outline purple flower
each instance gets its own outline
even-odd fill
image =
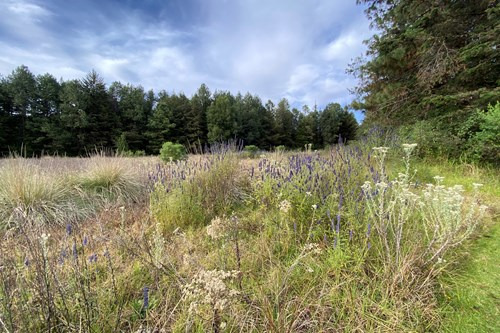
[[[149,287],[145,286],[143,289],[143,309],[147,309],[149,305]]]
[[[97,262],[97,254],[92,254],[89,258],[89,262],[91,263],[95,262],[93,263]]]
[[[77,247],[75,242],[73,245],[72,251],[75,261],[78,258]]]
[[[83,240],[83,245],[86,246],[88,245],[88,239],[86,235]]]
[[[27,257],[25,257],[24,264],[27,268],[28,267],[30,263],[29,258]]]
[[[371,223],[368,223],[367,231],[366,236],[369,237],[371,233]]]
[[[72,234],[72,226],[69,222],[66,226],[66,232],[68,236]]]
[[[337,215],[337,219],[336,232],[339,233],[340,231],[340,222],[341,218],[340,214]]]

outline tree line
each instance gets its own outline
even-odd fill
[[[330,103],[322,110],[305,106],[300,110],[291,107],[285,98],[275,104],[269,100],[264,104],[258,96],[247,93],[234,95],[227,91],[212,91],[203,83],[193,96],[189,97],[182,93],[169,93],[163,90],[157,93],[152,90],[146,91],[143,87],[115,82],[107,87],[102,77],[94,70],[79,80],[57,80],[52,74],[35,75],[25,66],[19,66],[10,75],[0,78],[0,154],[5,155],[22,148],[26,155],[52,154],[56,153],[71,156],[84,155],[96,149],[114,149],[118,147],[132,151],[144,151],[149,154],[157,154],[163,142],[170,141],[187,145],[191,144],[202,145],[225,140],[236,139],[242,140],[245,145],[254,145],[266,150],[282,145],[291,148],[300,148],[309,143],[317,148],[336,143],[340,137],[346,140],[354,138],[357,127],[357,123],[352,113],[337,103]]]
[[[465,154],[481,160],[498,160],[500,156],[500,131],[500,111],[496,103],[500,100],[500,54],[499,50],[500,22],[500,1],[494,0],[456,1],[444,0],[356,0],[367,7],[366,13],[377,33],[367,42],[368,48],[365,58],[359,58],[351,64],[349,71],[359,79],[359,85],[354,89],[358,99],[351,105],[356,109],[364,110],[366,115],[363,126],[367,128],[374,125],[405,128],[419,143],[421,148],[440,155],[461,156]],[[485,136],[492,137],[486,140]]]

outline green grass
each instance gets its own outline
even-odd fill
[[[465,254],[458,253],[458,261],[445,270],[439,281],[441,289],[439,304],[440,312],[443,318],[441,325],[441,332],[500,332],[500,279],[500,222],[497,215],[500,208],[500,179],[498,170],[493,168],[479,167],[474,165],[454,163],[443,159],[441,160],[420,160],[413,164],[417,170],[416,178],[422,182],[432,182],[433,175],[444,176],[444,185],[463,184],[467,192],[471,191],[473,182],[485,184],[481,189],[481,200],[490,207],[490,212],[494,217],[494,222],[482,229],[478,238],[469,242],[460,252],[466,250]]]
[[[442,332],[500,332],[500,224],[497,222],[472,244],[468,254],[456,269],[442,276],[441,283],[443,292],[440,302],[440,306],[443,319]]]

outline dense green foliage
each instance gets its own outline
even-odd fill
[[[0,155],[6,155],[10,152],[23,150],[23,154],[59,153],[71,156],[88,154],[98,149],[116,150],[120,154],[134,155],[135,151],[144,151],[149,154],[156,154],[164,142],[168,141],[200,147],[222,140],[239,139],[246,145],[254,145],[267,150],[278,145],[284,145],[290,148],[302,148],[306,144],[312,144],[316,149],[338,141],[339,136],[347,140],[354,138],[354,130],[357,125],[353,115],[335,103],[329,105],[325,111],[310,111],[306,105],[301,113],[284,98],[275,106],[270,100],[264,105],[258,96],[249,94],[233,96],[229,91],[217,91],[212,94],[207,86],[202,84],[196,93],[190,98],[182,93],[174,93],[146,91],[141,87],[114,82],[107,88],[103,79],[94,70],[80,80],[58,81],[50,74],[34,76],[26,66],[20,66],[9,75],[0,79]],[[326,111],[328,116],[320,117]]]
[[[187,154],[185,148],[182,144],[175,144],[171,142],[165,142],[162,146],[159,152],[160,152],[160,158],[165,162],[169,162],[181,160],[186,158]]]
[[[359,78],[359,84],[355,91],[359,98],[352,106],[366,111],[365,127],[375,124],[390,126],[413,125],[423,132],[436,134],[433,140],[438,151],[430,148],[429,152],[458,156],[466,151],[473,158],[490,160],[488,156],[466,149],[475,142],[470,140],[475,134],[461,136],[461,124],[475,120],[477,116],[476,110],[485,110],[488,104],[494,105],[500,98],[500,54],[497,49],[500,30],[500,2],[490,0],[464,1],[382,0],[357,0],[368,6],[366,12],[377,32],[368,42],[367,59],[357,59],[349,70]],[[477,127],[468,130],[481,130]],[[421,147],[426,148],[421,140]]]

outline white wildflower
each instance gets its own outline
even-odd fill
[[[417,144],[415,143],[411,143],[413,144],[403,144],[402,146],[404,151],[407,155],[411,154],[413,150],[417,147]]]
[[[386,154],[387,153],[389,149],[388,147],[383,147],[383,146],[381,147],[374,147],[373,150],[382,154]]]
[[[321,253],[321,249],[319,245],[316,243],[307,243],[304,247],[304,252],[306,253],[319,254]]]
[[[279,210],[284,213],[288,213],[291,208],[291,204],[288,200],[284,199],[286,200],[281,201],[279,205]]]
[[[209,237],[210,237],[215,240],[215,239],[219,239],[224,237],[227,231],[228,227],[228,221],[224,218],[226,217],[214,217],[216,218],[212,219],[211,224],[206,227],[206,231]]]
[[[313,204],[312,207],[315,211],[318,207],[316,204]]]
[[[190,283],[184,285],[182,292],[184,300],[191,302],[188,310],[192,313],[198,313],[202,305],[209,306],[213,310],[223,311],[239,294],[237,290],[230,288],[226,283],[227,280],[232,280],[240,276],[238,271],[207,270],[202,270],[194,276]]]
[[[440,184],[444,179],[444,177],[440,176],[435,176],[433,177],[437,184]]]

